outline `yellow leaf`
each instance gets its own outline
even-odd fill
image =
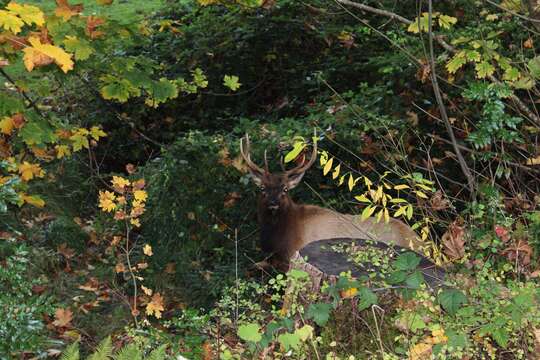
[[[15,34],[19,33],[24,25],[24,21],[15,15],[14,13],[3,10],[0,10],[0,26],[4,28],[5,30],[10,31],[14,34]]]
[[[332,176],[332,179],[336,179],[339,175],[340,171],[340,164],[338,164],[334,169]]]
[[[141,225],[139,219],[133,218],[131,220],[130,218],[130,222],[133,226],[137,227],[140,227]]]
[[[373,184],[368,178],[364,176],[364,178],[363,176],[364,182],[367,188],[370,189]]]
[[[157,319],[161,318],[162,312],[164,309],[163,302],[163,298],[159,293],[155,293],[152,298],[150,302],[147,304],[146,309],[146,314],[149,315],[154,315]]]
[[[397,218],[398,217],[404,214],[405,214],[406,208],[405,206],[401,206],[394,214],[393,217]]]
[[[385,222],[388,223],[390,221],[390,217],[388,209],[385,206],[384,211],[384,216],[383,214]]]
[[[417,183],[416,186],[421,188],[422,189],[427,191],[431,191],[433,190],[432,188],[427,186],[423,184]]]
[[[402,184],[394,186],[395,191],[396,190],[401,190],[408,189],[411,187],[406,184]]]
[[[58,159],[62,158],[71,154],[71,152],[70,148],[66,145],[56,145],[55,148],[56,152],[56,156]]]
[[[49,44],[42,44],[39,38],[35,36],[31,36],[28,40],[31,46],[27,47],[23,49],[24,53],[23,61],[28,71],[32,71],[37,66],[43,66],[48,64],[53,60],[62,70],[65,73],[73,69],[74,64],[72,60],[72,55],[66,52],[59,47]]]
[[[377,214],[376,217],[376,221],[379,222],[381,221],[384,211],[382,208]]]
[[[364,195],[358,195],[360,196],[355,196],[355,199],[360,202],[371,203],[371,201]]]
[[[328,160],[328,153],[326,151],[322,151],[321,154],[319,161],[320,161],[320,165],[323,166],[325,165]]]
[[[410,205],[407,205],[406,209],[406,213],[407,219],[411,219],[413,215],[413,209],[412,205],[408,204]]]
[[[93,126],[90,131],[90,135],[93,136],[91,137],[97,141],[101,138],[99,137],[104,137],[108,135],[99,127],[95,126]]]
[[[147,192],[143,190],[138,190],[134,191],[134,198],[139,202],[143,202],[147,200]]]
[[[410,348],[409,355],[409,360],[418,360],[429,359],[431,355],[432,351],[432,346],[433,345],[422,342],[418,344],[417,344]]]
[[[349,174],[348,185],[349,191],[352,191],[356,183],[356,181],[353,177],[352,174]]]
[[[44,14],[38,7],[30,5],[24,4],[18,4],[12,1],[5,7],[12,12],[20,17],[26,24],[30,25],[35,24],[39,26],[43,26],[45,22]]]
[[[383,194],[383,187],[379,185],[375,193],[374,197],[374,201],[376,202],[380,200],[382,198]]]
[[[145,244],[143,248],[143,253],[147,256],[152,256],[153,254],[152,248],[149,244]]]
[[[333,157],[326,162],[326,163],[323,169],[323,175],[326,176],[332,167],[333,161]]]
[[[527,159],[527,160],[526,164],[529,165],[540,165],[540,156],[537,156],[539,157],[531,158]]]
[[[348,288],[350,289],[342,290],[340,293],[341,298],[347,299],[348,298],[353,298],[358,292],[357,288]]]
[[[424,199],[428,199],[428,196],[424,193],[421,191],[417,190],[416,192],[415,190],[415,194],[419,197]]]
[[[339,180],[338,186],[340,186],[344,183],[344,179],[346,175],[347,174],[343,175],[342,175]]]
[[[35,177],[40,177],[40,178],[44,177],[45,172],[40,167],[38,164],[31,164],[25,161],[17,167],[23,181],[27,181],[32,179]]]
[[[361,216],[361,220],[363,221],[370,217],[374,212],[376,210],[376,206],[367,206],[362,212]]]
[[[114,201],[116,198],[115,194],[111,192],[107,191],[100,191],[99,194],[99,206],[103,211],[108,212],[112,212],[116,207],[116,203],[115,205]]]
[[[24,202],[29,204],[40,208],[44,207],[45,203],[45,201],[38,196],[35,195],[31,196],[25,194],[21,194],[21,198]]]
[[[10,135],[13,130],[15,127],[15,125],[12,118],[10,117],[5,117],[1,120],[0,121],[0,132],[4,133],[2,134]]]
[[[130,181],[121,177],[117,176],[113,176],[112,180],[111,181],[112,184],[115,189],[121,190],[121,193],[125,188],[125,187],[130,185]]]

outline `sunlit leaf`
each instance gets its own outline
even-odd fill
[[[330,158],[326,163],[323,169],[323,175],[325,175],[326,176],[331,169],[332,168],[333,160],[335,158]]]
[[[446,29],[450,29],[452,26],[453,25],[457,23],[457,18],[450,16],[442,14],[438,16],[438,22],[440,27]]]
[[[361,216],[361,220],[363,221],[367,219],[372,216],[372,215],[375,211],[376,210],[376,206],[370,206],[372,205],[368,206],[362,211]]]

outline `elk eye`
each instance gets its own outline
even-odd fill
[[[287,193],[288,191],[288,187],[286,186],[283,187],[283,192]]]
[[[263,185],[260,186],[260,191],[263,192],[265,191],[265,186]]]

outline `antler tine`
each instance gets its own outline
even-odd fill
[[[264,154],[264,158],[265,172],[268,173],[269,173],[269,168],[267,158],[267,151],[265,148]]]
[[[309,161],[307,163],[303,164],[300,165],[286,172],[289,175],[305,172],[307,170],[312,166],[315,161],[317,157],[317,141],[314,141],[313,145],[312,154]],[[314,128],[314,139],[316,136],[316,131]]]
[[[245,137],[245,145],[244,142],[244,138],[240,138],[240,151],[243,158],[246,162],[247,166],[253,171],[258,172],[262,174],[264,171],[253,162],[250,157],[250,149],[249,136],[246,132]]]

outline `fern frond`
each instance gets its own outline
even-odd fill
[[[166,354],[165,352],[167,345],[165,344],[157,348],[152,351],[146,359],[147,360],[165,360]]]
[[[119,350],[114,357],[115,360],[142,360],[142,353],[139,349],[137,345],[132,343]]]
[[[112,345],[111,338],[107,337],[99,344],[96,350],[88,359],[89,360],[108,360],[112,354]]]
[[[78,342],[74,342],[65,349],[62,353],[60,360],[79,360],[79,346]]]

